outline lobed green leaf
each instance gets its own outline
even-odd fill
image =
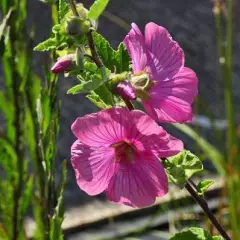
[[[199,158],[190,152],[190,151],[185,150],[175,156],[169,158],[163,162],[170,182],[174,183],[181,187],[185,187],[184,186],[188,179],[190,179],[194,174],[203,170],[203,166],[202,163]]]
[[[56,48],[57,44],[57,42],[55,38],[50,38],[45,41],[38,44],[34,49],[34,51],[48,51]]]
[[[211,236],[208,232],[201,228],[193,227],[191,228],[189,228],[189,229],[177,234],[168,240],[223,240],[223,238],[219,236]]]

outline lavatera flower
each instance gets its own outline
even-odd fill
[[[123,204],[134,207],[145,207],[154,203],[156,198],[165,195],[168,190],[168,183],[165,171],[159,159],[168,157],[176,154],[183,150],[183,143],[179,140],[171,136],[151,118],[143,112],[138,110],[129,111],[127,108],[111,108],[113,109],[103,110],[97,113],[78,118],[72,125],[72,131],[77,138],[71,149],[71,160],[79,187],[89,195],[96,195],[105,191],[109,200],[119,204]]]
[[[195,73],[190,69],[184,66],[184,53],[177,42],[173,41],[168,31],[164,28],[154,23],[148,23],[145,28],[145,34],[143,35],[136,24],[132,23],[132,28],[124,40],[124,41],[132,60],[132,66],[134,74],[132,84],[136,87],[137,97],[142,99],[142,102],[148,114],[158,122],[177,122],[181,123],[192,120],[192,103],[198,92],[197,88],[198,84],[198,80]]]

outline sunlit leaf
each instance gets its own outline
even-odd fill
[[[200,182],[199,182],[197,186],[197,190],[199,195],[203,195],[208,189],[208,188],[214,184],[214,181],[212,180],[204,180]]]
[[[105,9],[109,2],[109,0],[95,0],[95,1],[92,6],[91,6],[89,11],[88,16],[90,19],[97,20],[102,13]]]
[[[97,33],[94,33],[94,41],[99,55],[103,62],[105,66],[113,72],[120,73],[124,71],[129,71],[130,61],[129,55],[123,44],[121,43],[118,47],[117,51],[116,51],[112,48],[107,40],[101,35]]]
[[[184,150],[184,151],[176,155],[177,156],[169,157],[167,160],[163,161],[168,177],[170,182],[174,183],[181,187],[185,187],[184,186],[188,179],[189,179],[195,174],[203,170],[203,166],[202,163],[199,158],[190,152],[191,151]]]
[[[56,48],[57,44],[56,39],[54,38],[50,38],[45,41],[38,44],[34,49],[34,51],[48,51]]]
[[[68,7],[66,0],[59,0],[59,15],[60,21],[63,17],[64,19],[64,17],[68,11],[69,8]]]

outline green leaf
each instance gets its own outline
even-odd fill
[[[38,44],[34,49],[34,51],[48,51],[56,48],[57,44],[57,42],[55,38],[51,38],[47,39],[47,40],[43,42]]]
[[[109,2],[109,0],[96,0],[90,8],[88,15],[88,18],[95,20],[97,20],[102,13],[105,9],[107,5]]]
[[[197,190],[199,195],[203,195],[208,189],[210,186],[214,184],[214,181],[212,180],[204,180],[200,182],[199,182],[197,186]]]
[[[224,176],[226,173],[224,160],[224,156],[222,155],[220,151],[219,151],[212,145],[202,137],[190,127],[188,125],[184,124],[173,124],[173,125],[195,141],[206,155],[213,163],[219,173]]]
[[[68,11],[68,4],[67,6],[66,0],[59,0],[59,11],[58,15],[59,13],[59,18],[60,20],[64,18],[64,17]]]
[[[92,77],[92,79],[90,81],[84,82],[80,84],[73,87],[67,91],[67,94],[72,94],[87,93],[96,89],[101,85],[103,84],[103,80],[101,76],[96,74],[95,73]]]
[[[82,83],[73,87],[67,91],[67,94],[72,94],[87,93],[92,91],[98,88],[104,83],[107,81],[110,74],[111,73],[110,70],[106,69],[105,67],[98,69],[94,64],[88,63],[88,69],[92,71],[96,71],[94,74],[90,72],[85,72],[85,75],[81,76],[80,74],[78,77],[79,79]]]
[[[223,238],[218,236],[211,236],[208,232],[201,228],[193,227],[191,228],[189,228],[189,229],[177,234],[168,240],[223,240]]]
[[[112,107],[112,106],[107,104],[101,99],[99,95],[98,95],[94,92],[92,92],[86,96],[89,100],[97,106],[102,109],[108,109]]]
[[[174,183],[181,187],[185,187],[184,186],[188,179],[190,179],[194,174],[203,170],[203,166],[202,163],[199,158],[190,152],[191,151],[184,150],[184,151],[180,153],[175,156],[171,157],[164,161],[163,162],[170,182]]]
[[[124,71],[129,71],[130,62],[130,58],[128,53],[122,42],[119,46],[116,52],[113,48],[112,48],[107,40],[101,35],[95,32],[93,36],[95,44],[97,51],[105,66],[113,72],[120,73]]]
[[[116,52],[115,55],[117,72],[122,73],[120,72],[129,71],[130,69],[130,58],[128,53],[123,43],[120,43]]]

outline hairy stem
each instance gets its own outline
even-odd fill
[[[186,189],[193,198],[199,205],[203,210],[208,217],[212,223],[216,228],[222,236],[223,238],[227,240],[231,240],[231,239],[228,235],[224,229],[217,220],[209,208],[207,203],[204,199],[200,197],[188,181],[185,186]]]
[[[79,14],[78,14],[76,6],[74,0],[69,0],[69,4],[72,11],[75,16],[79,16]]]
[[[88,43],[92,56],[93,61],[94,61],[98,68],[104,67],[104,65],[99,57],[95,47],[94,41],[93,38],[91,30],[87,35]]]

